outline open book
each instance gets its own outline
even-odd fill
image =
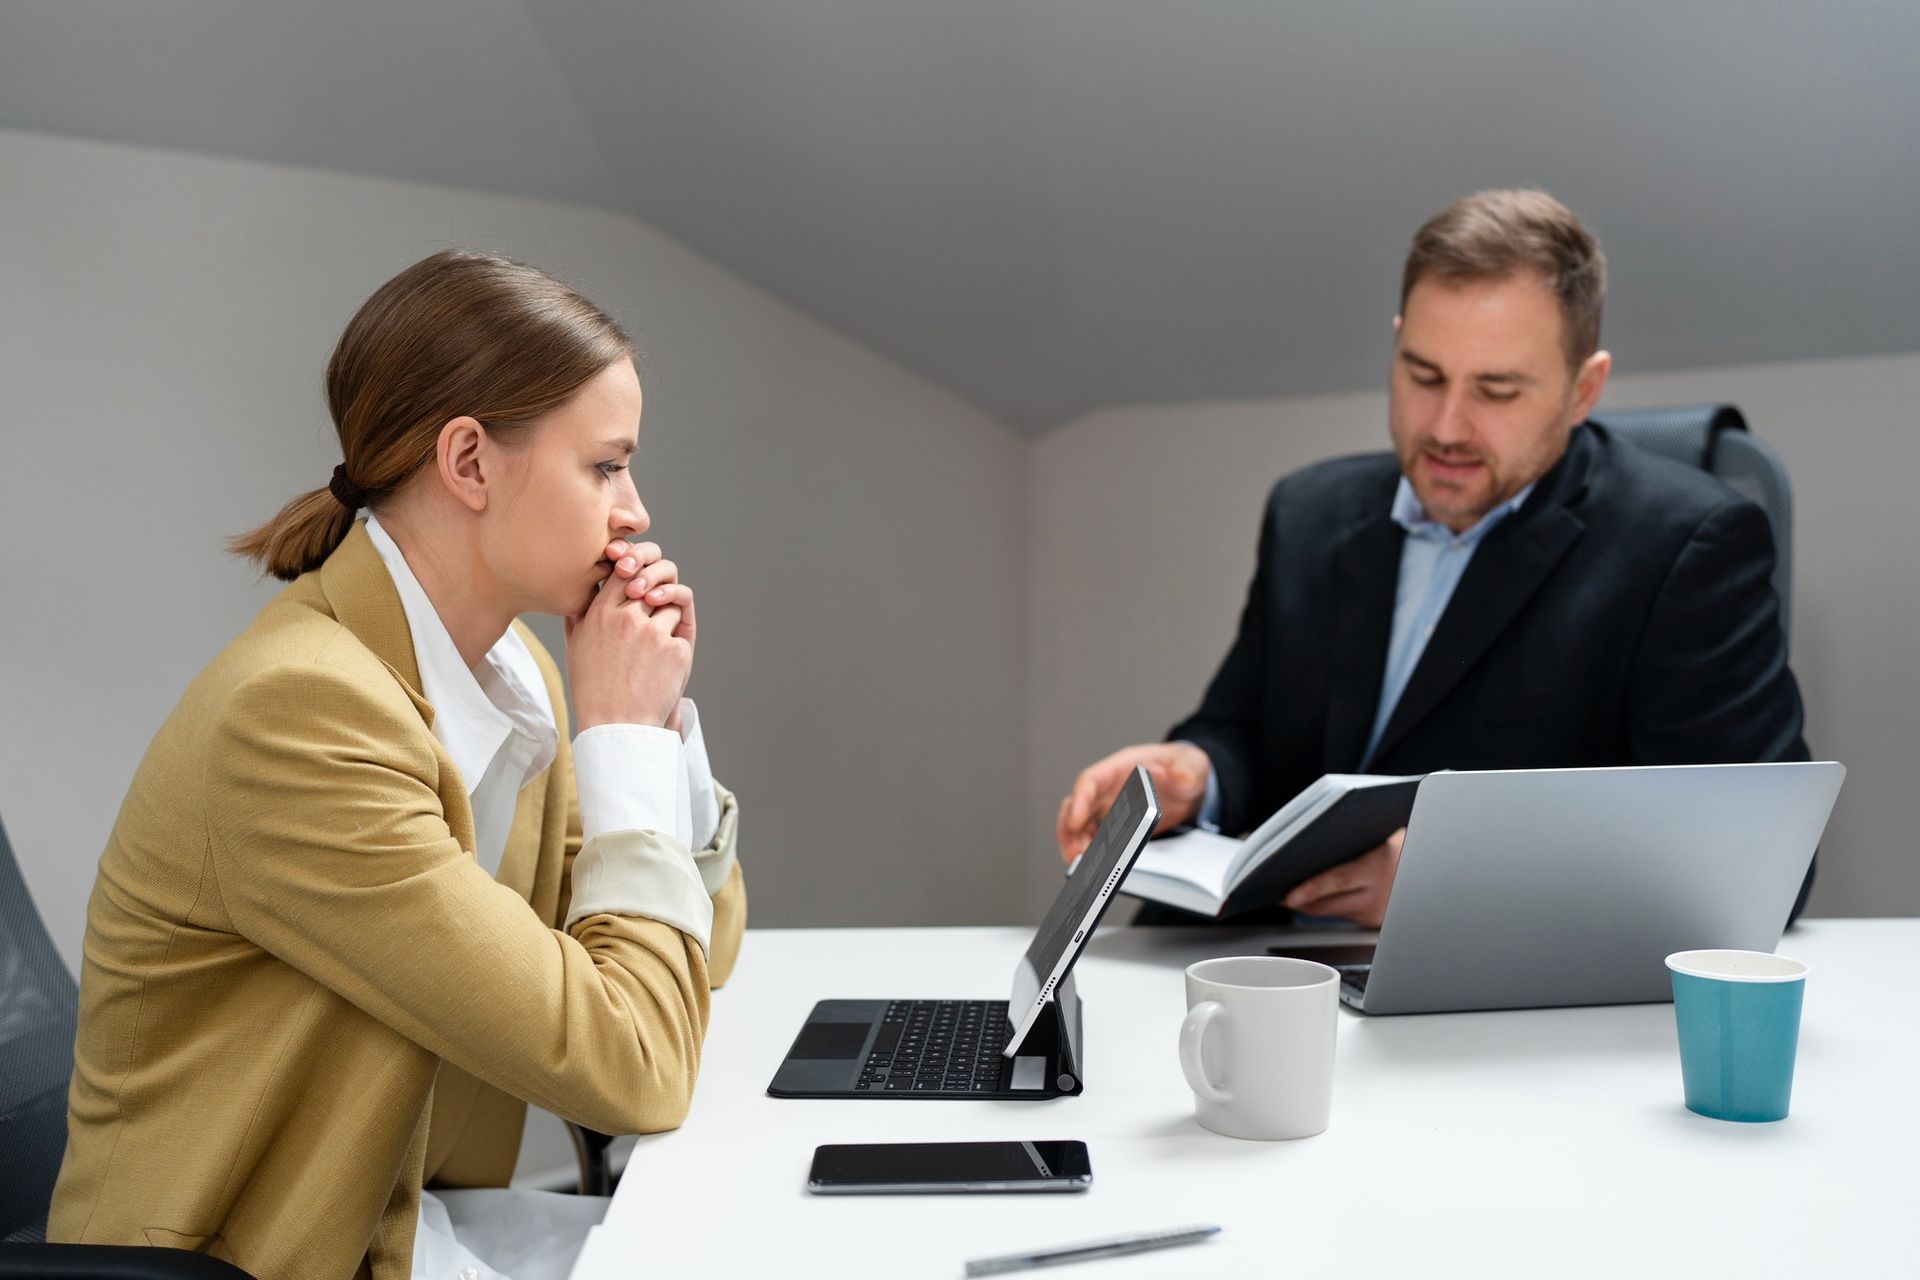
[[[1301,792],[1241,841],[1198,829],[1152,841],[1140,855],[1120,888],[1123,893],[1220,918],[1276,904],[1292,887],[1379,844],[1409,820],[1420,776],[1327,774]]]

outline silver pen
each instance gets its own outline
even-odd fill
[[[1098,1258],[1124,1255],[1197,1242],[1219,1233],[1222,1227],[1216,1225],[1195,1225],[1152,1232],[1136,1233],[1073,1244],[972,1260],[965,1262],[965,1274],[970,1277],[991,1275],[1065,1264]]]

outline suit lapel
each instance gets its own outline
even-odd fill
[[[434,711],[421,692],[421,680],[410,631],[399,595],[363,524],[356,522],[344,541],[329,556],[319,569],[321,587],[337,620],[348,629],[393,672],[430,727],[433,721]]]
[[[1357,768],[1376,713],[1389,639],[1404,532],[1388,515],[1383,502],[1380,512],[1357,525],[1337,548],[1333,558],[1336,603],[1330,635],[1329,696],[1323,756],[1328,772]]]
[[[349,630],[390,670],[413,704],[430,731],[435,711],[421,692],[421,680],[411,634],[396,587],[362,523],[356,522],[344,541],[319,568],[320,586],[336,619]],[[439,791],[449,831],[470,854],[475,845],[470,801],[450,757],[436,739],[434,746],[443,770]]]
[[[1540,481],[1541,490],[1522,509],[1491,531],[1474,555],[1439,620],[1378,742],[1372,758],[1381,759],[1431,712],[1507,628],[1578,539],[1585,525],[1569,508],[1584,491],[1591,444],[1578,430],[1561,462]]]

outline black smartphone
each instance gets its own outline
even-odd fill
[[[1083,1141],[1042,1141],[847,1144],[822,1145],[816,1148],[807,1187],[814,1194],[993,1192],[1070,1192],[1087,1190],[1092,1178],[1088,1151]]]

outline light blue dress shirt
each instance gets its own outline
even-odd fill
[[[1530,484],[1488,513],[1466,531],[1457,534],[1430,518],[1404,474],[1398,483],[1389,514],[1406,531],[1398,573],[1391,632],[1376,714],[1360,767],[1364,772],[1408,681],[1477,548],[1489,532],[1523,504],[1535,486]],[[1209,769],[1205,794],[1196,823],[1206,830],[1217,830],[1221,803],[1216,773]]]
[[[1466,531],[1455,534],[1443,524],[1430,520],[1404,474],[1398,482],[1390,517],[1406,531],[1397,582],[1391,634],[1376,713],[1360,768],[1365,771],[1406,685],[1477,548],[1491,530],[1522,505],[1533,489],[1532,484],[1490,511]]]

